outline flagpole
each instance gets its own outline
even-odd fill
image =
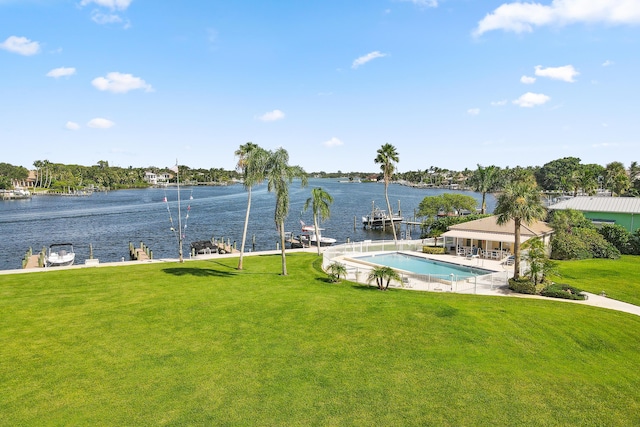
[[[178,236],[179,250],[179,262],[182,263],[183,261],[183,239],[182,234],[183,232],[181,222],[181,212],[180,197],[180,193],[179,170],[178,161],[176,158],[176,179],[177,185],[178,207],[178,218],[179,232]]]

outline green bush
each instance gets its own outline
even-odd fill
[[[428,254],[445,254],[445,248],[443,247],[423,246],[422,251],[423,253]]]
[[[508,281],[509,285],[509,289],[517,293],[536,295],[537,293],[536,285],[533,282],[529,277],[521,277],[517,279],[511,278]]]
[[[586,297],[582,294],[582,290],[566,284],[558,284],[554,283],[547,286],[541,291],[541,295],[548,297],[557,298],[576,300],[584,300]]]
[[[554,235],[551,244],[551,258],[560,260],[581,259],[597,258],[616,259],[620,258],[620,251],[603,237],[596,229],[584,228],[574,228],[570,233],[566,232],[559,232]]]
[[[622,226],[618,224],[605,224],[598,230],[601,235],[610,243],[614,246],[623,254],[632,254],[632,247],[630,241],[633,235],[629,232]]]
[[[631,234],[629,243],[630,249],[630,254],[635,255],[640,255],[640,228],[635,231],[635,232]]]

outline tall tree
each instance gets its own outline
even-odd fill
[[[566,185],[567,184],[566,179],[571,176],[574,171],[578,170],[580,162],[580,159],[575,157],[565,157],[565,158],[554,160],[545,164],[539,169],[537,171],[535,175],[538,184],[544,191],[550,191],[567,190]],[[566,180],[562,180],[564,176]]]
[[[236,150],[235,154],[238,158],[236,169],[242,174],[244,187],[247,191],[248,196],[247,201],[247,206],[243,230],[240,254],[237,269],[243,270],[243,256],[245,251],[245,247],[251,204],[252,190],[253,186],[257,185],[265,179],[265,170],[269,153],[257,145],[251,142],[247,142],[246,144],[242,145]]]
[[[621,162],[612,162],[607,164],[605,170],[605,184],[607,189],[611,190],[613,196],[620,196],[631,187],[631,182],[624,166]]]
[[[275,193],[276,199],[276,205],[274,215],[274,220],[280,236],[280,240],[282,263],[282,275],[287,275],[285,248],[285,233],[284,224],[289,212],[289,186],[292,182],[294,178],[300,178],[302,186],[306,186],[307,182],[306,174],[301,167],[289,165],[289,154],[284,148],[280,148],[270,154],[267,164],[266,173],[266,177],[268,184],[268,191]]]
[[[494,190],[497,183],[498,173],[498,168],[495,166],[482,167],[479,163],[476,170],[473,174],[471,180],[474,191],[480,192],[482,195],[481,214],[486,214],[486,194]]]
[[[389,143],[385,143],[381,148],[377,150],[377,155],[374,161],[376,164],[380,164],[381,172],[382,170],[385,189],[385,196],[389,217],[391,221],[391,227],[393,231],[394,241],[397,245],[397,236],[395,226],[393,222],[393,215],[388,195],[388,187],[395,171],[395,164],[399,161],[399,157],[395,147]]]
[[[637,161],[632,161],[628,169],[629,179],[630,177],[631,182],[633,182],[638,179],[640,179],[640,166]]]
[[[311,206],[313,214],[314,228],[316,239],[316,243],[318,255],[320,255],[320,243],[321,235],[319,225],[319,220],[324,221],[330,217],[330,204],[333,203],[333,197],[320,187],[311,189],[311,197],[306,200],[303,209],[305,211]]]
[[[514,280],[520,277],[520,235],[521,227],[523,223],[528,225],[535,221],[544,219],[546,215],[546,210],[542,204],[541,199],[541,194],[536,185],[526,181],[518,181],[507,184],[498,198],[496,207],[494,212],[497,216],[497,223],[501,225],[513,220],[514,224]]]

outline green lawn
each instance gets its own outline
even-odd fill
[[[558,262],[558,269],[559,277],[554,277],[555,282],[566,283],[595,294],[599,294],[604,290],[608,297],[640,306],[640,256],[626,255],[617,260],[599,259],[594,259],[567,261]]]
[[[305,426],[313,425],[578,426],[640,426],[640,316],[557,301],[394,290],[383,292],[349,283],[328,284],[317,270],[317,257],[312,254],[292,254],[287,257],[290,276],[279,276],[280,260],[277,256],[246,256],[244,272],[235,271],[236,259],[84,269],[0,276],[0,425],[224,425]]]

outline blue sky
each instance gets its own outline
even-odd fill
[[[537,3],[487,0],[281,0],[277,1],[25,0],[0,0],[0,161],[31,168],[35,160],[92,165],[103,159],[120,167],[170,166],[177,161],[194,168],[234,168],[233,152],[248,140],[270,149],[285,147],[292,163],[311,171],[376,171],[375,151],[386,142],[397,146],[400,172],[437,166],[457,170],[492,164],[504,167],[539,165],[564,156],[578,156],[585,164],[640,161],[640,0],[542,0]]]

